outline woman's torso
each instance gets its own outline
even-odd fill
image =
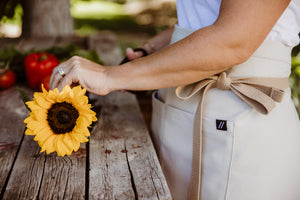
[[[196,30],[210,25],[214,23],[217,18],[219,14],[219,10],[221,2],[221,0],[177,0],[177,5],[178,23],[179,27],[187,28]],[[278,21],[269,34],[266,39],[268,40],[279,41],[284,43],[289,46],[296,46],[299,42],[299,38],[298,34],[300,31],[300,0],[292,0],[288,7]]]

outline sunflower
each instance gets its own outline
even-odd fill
[[[97,121],[96,114],[91,110],[91,106],[88,102],[88,98],[85,94],[86,90],[78,86],[71,89],[67,84],[60,93],[57,88],[48,92],[42,86],[42,92],[35,92],[34,94],[33,101],[26,102],[26,104],[31,110],[30,116],[23,121],[28,125],[24,135],[35,135],[34,140],[38,142],[42,152],[46,151],[47,154],[56,151],[58,156],[70,155],[73,151],[75,152],[79,149],[80,143],[87,142],[90,135],[88,128],[93,121]]]

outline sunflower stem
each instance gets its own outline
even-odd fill
[[[16,89],[19,91],[21,99],[22,99],[26,108],[30,111],[32,111],[30,109],[26,104],[27,101],[31,101],[30,97],[27,95],[25,91],[19,88]]]

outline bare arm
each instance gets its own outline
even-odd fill
[[[87,89],[98,94],[106,94],[111,91],[123,89],[130,90],[149,90],[161,88],[170,87],[192,83],[225,70],[237,64],[244,62],[258,48],[288,5],[291,0],[223,0],[220,9],[219,17],[213,25],[200,29],[184,39],[165,48],[158,52],[122,65],[108,68],[99,66],[102,69],[93,69],[99,72],[93,82],[89,76],[83,77],[83,67],[85,60],[78,58],[72,60],[78,64],[73,68],[70,60],[66,67],[69,70],[66,76],[62,79],[58,85],[60,90],[64,84],[70,84],[77,81],[85,87],[84,83],[88,85]],[[58,81],[52,81],[51,87],[55,87]],[[86,80],[90,78],[89,82]]]
[[[290,1],[275,0],[223,0],[220,10],[220,15],[216,22],[210,26],[199,30],[188,37],[180,41],[157,53],[141,59],[136,60],[123,66],[114,68],[109,72],[116,89],[154,89],[174,86],[186,84],[200,80],[208,76],[218,73],[244,61],[251,55],[262,42],[287,6]],[[120,73],[124,75],[116,79],[115,75],[119,76]]]

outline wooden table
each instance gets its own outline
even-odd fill
[[[55,152],[49,155],[40,152],[40,148],[31,136],[24,135],[25,125],[23,121],[29,113],[23,104],[15,87],[0,93],[0,105],[1,109],[0,122],[0,182],[1,198],[6,199],[122,199],[126,200],[133,199],[171,199],[169,191],[158,161],[154,148],[134,95],[129,93],[119,92],[114,92],[104,97],[91,95],[91,99],[94,103],[95,109],[98,115],[98,120],[92,129],[89,143],[81,146],[78,152],[74,153],[70,156],[58,157]]]
[[[40,152],[40,148],[31,136],[24,135],[25,127],[23,121],[29,114],[23,103],[17,90],[13,88],[0,92],[0,199],[103,199],[107,200],[114,199],[128,200],[133,199],[172,199],[160,166],[148,131],[140,111],[135,95],[125,92],[114,92],[106,96],[90,95],[90,99],[94,104],[98,119],[91,131],[91,135],[87,144],[81,145],[79,151],[69,156],[59,157],[54,153],[48,155]],[[26,89],[28,93],[32,95],[32,91]]]

